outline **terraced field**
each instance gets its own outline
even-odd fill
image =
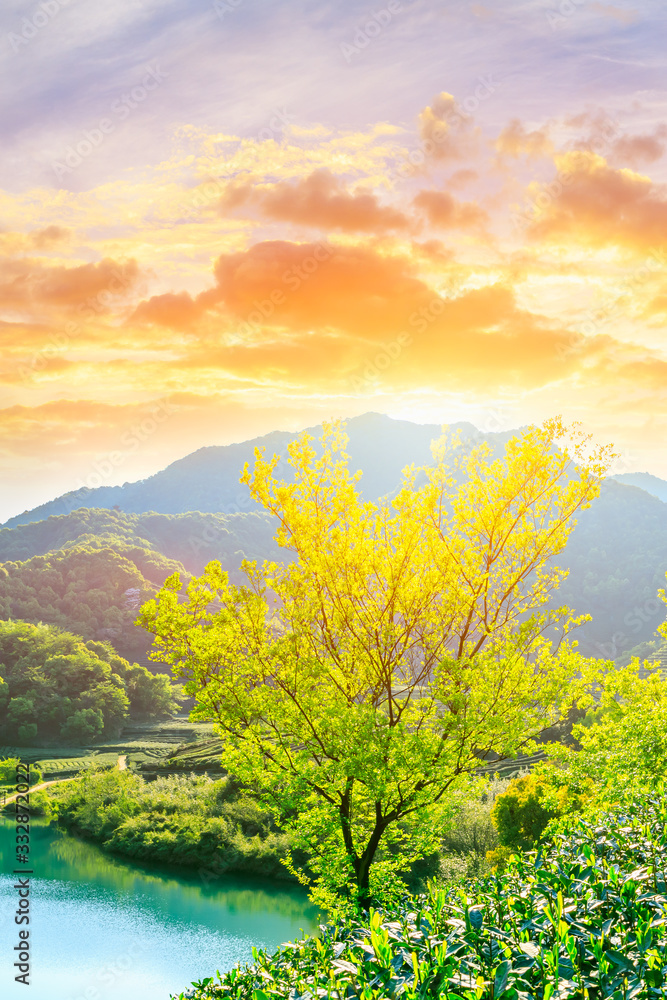
[[[220,740],[212,740],[213,726],[208,724],[190,722],[186,719],[176,718],[163,723],[137,724],[125,729],[117,741],[86,746],[34,747],[0,746],[0,758],[17,757],[32,764],[37,764],[46,779],[74,776],[91,767],[114,767],[120,755],[127,756],[127,767],[141,772],[153,770],[163,773],[185,770],[215,770],[220,774],[219,759]],[[185,750],[184,763],[166,763]],[[212,749],[206,749],[212,743],[218,747],[217,761]]]
[[[178,747],[165,761],[163,765],[173,771],[180,771],[217,774],[224,772],[220,763],[222,751],[222,742],[218,737],[196,743]]]

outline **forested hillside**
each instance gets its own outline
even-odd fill
[[[158,514],[130,515],[112,511],[86,509],[0,531],[0,617],[57,625],[88,640],[110,640],[118,652],[127,659],[145,662],[152,637],[133,624],[141,604],[176,570],[186,583],[191,573],[201,573],[209,560],[218,558],[234,580],[240,579],[239,568],[242,559],[277,558],[279,550],[272,539],[273,528],[267,514],[237,515],[191,514],[176,516]]]
[[[0,734],[6,742],[32,743],[55,739],[89,742],[103,736],[117,735],[128,717],[147,719],[167,715],[176,710],[178,689],[164,676],[154,676],[142,666],[130,663],[116,654],[110,644],[95,642],[84,643],[78,636],[46,626],[14,621],[0,621]]]
[[[236,572],[243,558],[274,558],[280,551],[273,540],[274,528],[270,516],[263,512],[230,515],[201,513],[196,511],[180,515],[167,515],[151,512],[140,515],[128,514],[113,510],[92,510],[83,508],[66,515],[52,516],[43,521],[28,523],[11,528],[0,528],[0,562],[24,560],[74,546],[93,548],[109,548],[133,562],[146,579],[158,585],[180,564],[190,573],[201,572],[209,560],[217,558],[231,571]]]
[[[148,638],[133,624],[138,608],[154,591],[134,561],[110,548],[97,548],[87,545],[57,551],[21,562],[8,562],[0,567],[0,618],[39,622],[61,627],[88,640],[110,640],[121,655],[131,660],[144,659],[149,645]],[[163,579],[179,565],[160,557]],[[158,574],[153,572],[153,583],[159,583]]]
[[[556,562],[571,571],[557,593],[557,603],[571,605],[578,613],[590,613],[593,620],[578,631],[582,651],[596,656],[614,659],[623,651],[653,637],[656,628],[665,618],[667,610],[657,594],[666,585],[667,557],[667,505],[639,488],[608,480],[603,484],[599,498],[579,516],[578,523],[566,548]]]

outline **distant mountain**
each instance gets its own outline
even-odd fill
[[[667,481],[647,473],[626,473],[617,475],[612,478],[621,483],[638,487],[664,502],[667,502]]]
[[[235,583],[241,579],[239,568],[242,558],[283,560],[287,554],[275,545],[273,518],[250,501],[247,489],[238,482],[243,463],[253,461],[255,447],[265,447],[267,456],[285,454],[287,443],[298,435],[278,432],[241,444],[200,449],[146,480],[118,487],[105,487],[65,496],[12,519],[0,530],[0,556],[15,581],[6,583],[6,600],[18,600],[16,587],[20,578],[28,589],[21,598],[21,617],[60,623],[60,593],[50,594],[46,617],[43,608],[48,585],[27,562],[56,552],[59,567],[67,550],[86,548],[90,560],[101,549],[121,582],[120,559],[128,560],[143,577],[142,587],[158,586],[170,566],[180,562],[187,572],[200,574],[208,561],[218,558]],[[556,562],[571,571],[556,595],[555,604],[571,606],[577,614],[592,614],[593,620],[576,632],[583,653],[610,659],[654,637],[656,627],[665,617],[665,605],[656,597],[667,571],[667,504],[652,494],[663,481],[646,474],[631,474],[641,482],[630,486],[628,474],[605,481],[599,498],[580,515],[567,546]],[[366,500],[392,494],[398,488],[402,469],[409,464],[423,465],[432,462],[430,444],[442,434],[439,425],[418,425],[372,413],[348,421],[350,468],[364,470],[359,487]],[[452,427],[469,446],[486,440],[495,456],[516,431],[482,434],[469,423]],[[282,463],[277,474],[289,480],[290,468]],[[20,607],[10,604],[9,614],[18,616]],[[322,428],[311,428],[308,432],[317,439]],[[99,617],[109,614],[100,606]]]
[[[667,505],[641,489],[609,479],[602,486],[600,495],[588,509],[579,514],[577,524],[564,551],[556,560],[557,564],[571,571],[557,592],[557,603],[572,606],[577,612],[592,614],[592,621],[577,631],[582,651],[587,654],[614,660],[620,653],[654,637],[655,629],[665,618],[667,607],[657,596],[658,590],[666,587],[667,555]]]
[[[255,447],[264,447],[267,458],[276,454],[286,455],[287,444],[299,435],[286,432],[275,432],[240,444],[205,447],[173,463],[162,471],[144,480],[119,486],[74,491],[8,520],[4,526],[11,527],[84,508],[112,509],[116,506],[125,513],[145,513],[150,511],[167,514],[179,514],[192,511],[216,513],[237,513],[259,509],[239,481],[244,464],[253,462]],[[420,425],[372,413],[348,420],[346,427],[351,468],[364,470],[360,489],[366,499],[375,499],[395,489],[399,483],[402,469],[410,463],[424,464],[432,462],[430,444],[443,433],[437,424]],[[496,452],[514,432],[481,434],[470,423],[457,423],[449,429],[469,441],[487,440]],[[317,441],[322,433],[320,426],[306,429]],[[289,479],[289,468],[281,468],[282,477]]]

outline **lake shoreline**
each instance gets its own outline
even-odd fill
[[[166,870],[182,876],[199,874],[201,881],[206,884],[214,880],[224,879],[229,876],[271,881],[279,885],[283,884],[290,887],[299,887],[300,883],[286,871],[284,876],[256,871],[249,867],[237,867],[233,865],[221,872],[216,872],[204,866],[191,865],[134,856],[108,846],[102,841],[96,838],[74,824],[70,825],[58,819],[44,818],[49,824],[78,840],[96,847],[109,857],[140,868]]]
[[[31,828],[34,912],[31,928],[35,946],[31,983],[35,997],[62,1000],[87,996],[94,986],[99,1000],[122,1000],[139,996],[144,1000],[164,1000],[188,983],[209,973],[210,968],[224,970],[252,961],[252,947],[274,950],[281,942],[316,932],[318,915],[300,888],[246,875],[228,874],[206,884],[192,871],[179,871],[165,865],[139,863],[104,852],[98,844],[79,838],[48,818],[36,817]],[[15,825],[7,815],[0,816],[0,910],[8,915],[14,902],[12,863]],[[6,966],[0,969],[0,993],[4,1000],[19,1000],[22,994]],[[5,919],[0,927],[0,946],[7,955],[15,944],[13,924]]]

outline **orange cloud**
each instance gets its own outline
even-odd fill
[[[392,207],[381,205],[373,192],[363,190],[350,194],[328,168],[321,168],[293,183],[282,181],[275,185],[261,186],[248,183],[232,186],[220,201],[220,210],[224,214],[246,205],[255,206],[266,218],[330,230],[377,232],[407,229],[411,223],[405,215]]]
[[[10,256],[36,250],[41,251],[49,251],[55,247],[69,242],[72,236],[71,230],[65,227],[54,225],[50,225],[43,228],[25,233],[0,231],[0,253]]]
[[[357,332],[365,331],[365,336],[372,338],[386,330],[398,329],[405,321],[415,296],[428,293],[425,285],[413,274],[414,266],[404,258],[385,257],[364,246],[342,247],[326,244],[298,244],[285,241],[268,241],[253,245],[248,251],[222,255],[215,264],[216,288],[201,294],[198,300],[210,305],[221,301],[234,316],[256,325],[277,325],[299,330],[315,327]]]
[[[530,159],[552,155],[553,150],[552,143],[548,136],[546,128],[528,132],[518,119],[513,119],[502,131],[495,142],[495,147],[500,155],[515,158],[525,155]]]
[[[653,133],[631,136],[623,136],[613,144],[612,151],[614,158],[635,167],[641,163],[653,163],[662,157],[667,147],[667,126],[660,124]]]
[[[238,253],[220,255],[214,267],[216,286],[200,294],[191,304],[203,310],[217,310],[232,338],[194,342],[175,367],[218,370],[266,383],[326,387],[332,392],[390,341],[410,346],[401,352],[401,359],[381,381],[402,390],[420,386],[479,389],[506,386],[536,387],[570,375],[583,363],[589,364],[602,344],[602,338],[588,339],[518,307],[512,290],[501,282],[452,297],[441,295],[418,276],[415,257],[383,255],[369,247],[334,247],[329,244],[299,244],[269,240]],[[439,247],[419,247],[436,261]]]
[[[488,214],[474,202],[460,202],[446,191],[422,190],[413,200],[413,204],[423,211],[432,225],[438,227],[445,227],[476,228],[488,221]]]
[[[23,258],[3,260],[0,282],[0,308],[19,310],[30,310],[35,307],[47,306],[68,309],[78,306],[88,308],[91,314],[105,312],[113,298],[135,287],[140,276],[138,262],[133,259],[118,261],[106,258],[96,263],[90,263],[73,267],[49,266],[38,260]]]
[[[567,118],[564,123],[570,127],[586,129],[584,133],[574,143],[574,148],[604,156],[618,165],[635,167],[643,163],[653,163],[662,157],[667,147],[667,126],[661,123],[652,132],[634,135],[625,134],[621,125],[602,109],[596,109]]]
[[[55,225],[50,225],[40,230],[33,231],[29,236],[33,246],[37,249],[49,249],[54,246],[68,241],[71,237],[72,233],[68,228]]]
[[[655,184],[649,178],[626,169],[617,170],[610,167],[604,158],[591,153],[575,151],[555,157],[559,172],[556,182],[545,186],[539,214],[530,227],[531,234],[538,239],[557,242],[575,239],[583,244],[599,247],[613,245],[629,247],[635,250],[645,250],[663,243],[667,229],[667,190],[664,186]]]
[[[144,322],[172,328],[178,330],[188,329],[201,314],[202,310],[188,292],[168,293],[152,297],[148,300],[141,302],[132,315],[131,321]]]
[[[474,127],[471,115],[459,107],[454,97],[446,92],[441,92],[434,99],[431,105],[427,106],[418,116],[419,132],[427,154],[437,160],[455,160],[474,153],[478,136],[477,131]]]
[[[612,5],[595,2],[590,6],[595,12],[609,18],[617,20],[623,24],[628,25],[633,23],[639,18],[639,12],[634,9],[622,8]]]
[[[471,169],[465,169],[463,168],[456,171],[448,178],[447,183],[448,187],[454,189],[462,188],[467,184],[478,179],[478,173]]]

